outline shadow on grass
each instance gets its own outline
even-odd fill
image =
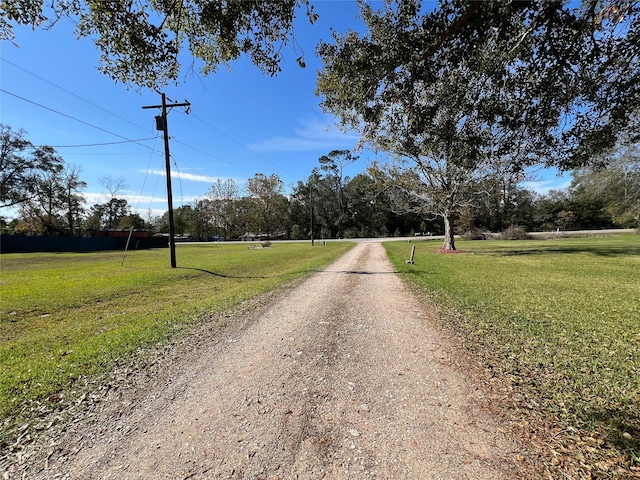
[[[213,276],[221,278],[238,279],[262,279],[277,278],[287,276],[292,274],[290,273],[277,275],[267,276],[254,276],[250,275],[242,276],[228,275],[204,269],[200,268],[192,267],[177,267],[180,269],[186,270],[190,270],[202,272]]]
[[[582,254],[586,253],[605,257],[628,256],[640,256],[640,244],[639,246],[609,247],[597,248],[599,247],[571,246],[556,248],[520,249],[513,249],[477,250],[472,253],[482,255],[484,254],[502,256],[519,256],[536,255],[559,254]]]
[[[627,414],[610,408],[596,409],[591,409],[587,408],[584,412],[583,416],[608,429],[607,439],[619,450],[625,452],[632,452],[635,457],[640,456],[640,418],[629,412]]]
[[[392,274],[396,274],[399,272],[395,271],[365,271],[343,270],[339,271],[327,270],[317,271],[320,273],[334,273],[354,275],[379,275]]]
[[[252,275],[240,276],[228,275],[200,268],[192,267],[178,267],[179,269],[199,271],[210,275],[222,278],[239,279],[261,279],[278,278],[292,275],[298,273],[308,274],[309,273],[329,273],[333,274],[337,273],[341,274],[366,275],[395,274],[399,272],[396,271],[386,271],[382,272],[376,271],[360,271],[344,270],[340,271],[326,270],[304,270],[297,272],[290,272],[285,274],[281,274],[268,276],[250,276]]]

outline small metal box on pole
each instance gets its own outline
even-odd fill
[[[155,118],[156,126],[156,130],[161,131],[165,131],[166,129],[166,125],[164,116],[156,116]]]

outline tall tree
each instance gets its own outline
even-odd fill
[[[82,192],[87,185],[85,181],[81,180],[80,175],[80,167],[74,166],[70,166],[64,170],[61,177],[62,189],[61,193],[63,202],[65,207],[65,218],[68,231],[71,236],[77,235],[81,224],[81,218],[84,211],[84,205],[85,199]]]
[[[328,173],[330,183],[333,184],[335,190],[338,209],[338,232],[337,237],[342,239],[345,219],[345,205],[344,184],[346,180],[344,176],[344,170],[347,165],[358,160],[359,156],[355,156],[348,150],[333,150],[330,153],[319,158],[321,169]]]
[[[640,147],[634,146],[619,149],[602,161],[607,163],[607,168],[583,168],[574,172],[572,184],[569,190],[572,201],[578,205],[595,205],[600,207],[601,213],[606,213],[614,224],[627,228],[640,226]]]
[[[47,235],[58,235],[64,232],[64,187],[61,180],[63,167],[61,163],[57,171],[41,171],[37,176],[37,180],[33,196],[21,204],[20,209],[20,215],[25,221],[31,225],[31,229],[33,233],[41,233]]]
[[[145,230],[148,226],[144,219],[137,213],[128,212],[128,214],[120,218],[118,224],[118,229],[123,230],[131,230],[129,229],[138,230]]]
[[[57,159],[55,164],[60,163],[55,171],[42,170],[38,172],[33,195],[28,199],[20,204],[19,212],[23,233],[54,235],[69,235],[73,236],[78,234],[82,220],[84,198],[81,193],[87,184],[80,179],[80,172],[78,167],[63,167],[61,159]]]
[[[312,209],[314,226],[314,238],[326,238],[337,237],[339,233],[337,229],[339,222],[338,215],[340,214],[336,208],[336,198],[335,183],[330,176],[322,175],[319,168],[314,168],[305,185],[299,185],[298,196],[304,198],[307,205]]]
[[[255,216],[253,218],[253,226],[256,231],[255,233],[261,232],[270,236],[274,233],[279,232],[286,232],[288,228],[288,199],[283,195],[284,189],[284,185],[281,179],[275,174],[267,175],[259,173],[247,181],[246,189],[248,197],[253,200]]]
[[[58,156],[53,148],[45,146],[35,147],[25,138],[26,132],[22,129],[15,131],[9,126],[0,124],[0,207],[7,207],[17,205],[26,201],[34,196],[38,190],[42,175],[48,175],[59,171],[63,164],[62,158]]]
[[[176,208],[174,212],[175,229],[176,233],[181,235],[190,234],[194,233],[196,221],[195,220],[195,215],[194,208],[190,205],[183,205]]]
[[[43,147],[36,151],[35,155],[44,154],[48,159],[43,161],[50,166],[46,169],[34,171],[33,194],[20,204],[19,212],[23,225],[28,225],[26,232],[51,235],[77,235],[82,221],[84,198],[81,192],[87,185],[80,177],[80,168],[73,166],[65,168],[61,157],[57,157],[54,150],[49,147]]]
[[[454,49],[446,51],[433,62],[418,64],[413,59],[413,43],[425,35],[415,2],[403,2],[395,9],[377,12],[363,6],[363,17],[370,30],[370,36],[362,37],[353,32],[335,38],[337,45],[323,44],[320,49],[325,65],[318,77],[318,89],[325,97],[322,106],[340,118],[344,126],[361,129],[363,142],[367,142],[391,155],[395,163],[387,167],[380,166],[388,180],[387,185],[397,212],[412,212],[442,217],[445,232],[444,249],[455,250],[453,220],[463,206],[470,202],[467,186],[485,172],[490,151],[495,113],[489,105],[496,104],[495,93],[484,86],[492,81],[484,70],[491,68],[488,61],[478,62],[478,53],[466,59]]]
[[[483,179],[479,184],[473,186],[473,190],[479,193],[476,196],[477,200],[464,212],[465,222],[460,221],[460,226],[464,231],[476,228],[487,229],[493,232],[500,232],[511,226],[531,227],[530,217],[533,199],[532,193],[520,187],[520,183],[526,178],[521,173],[512,173],[509,168],[499,168],[494,172]]]
[[[218,229],[218,233],[221,233],[223,239],[228,241],[236,221],[236,217],[234,205],[239,195],[239,190],[237,185],[233,179],[225,179],[227,180],[218,179],[210,188],[206,194],[210,203],[211,213],[211,220]]]
[[[13,25],[50,26],[63,17],[70,17],[77,26],[76,33],[81,37],[90,37],[102,52],[100,70],[116,81],[153,88],[177,81],[180,73],[181,52],[185,50],[192,56],[191,69],[197,61],[202,63],[201,72],[206,75],[216,70],[219,65],[230,65],[242,55],[247,55],[256,66],[274,76],[280,69],[283,47],[291,40],[295,41],[293,23],[297,10],[305,6],[307,18],[313,23],[318,17],[307,0],[257,1],[234,0],[222,2],[215,1],[183,0],[174,2],[143,0],[119,1],[60,0],[42,1],[5,0],[1,3],[0,28],[0,40],[14,38]],[[301,55],[297,62],[304,67],[304,61]]]
[[[107,201],[103,204],[98,206],[102,213],[103,220],[101,222],[101,227],[110,230],[119,228],[119,224],[122,217],[129,215],[130,209],[127,200],[119,197],[128,187],[127,180],[122,176],[117,178],[111,177],[101,177],[98,182],[107,190]]]
[[[389,153],[398,163],[388,171],[405,179],[422,180],[422,189],[405,189],[405,200],[420,200],[424,207],[443,218],[445,227],[445,248],[454,248],[452,220],[473,193],[468,187],[508,159],[514,173],[537,162],[567,168],[588,162],[597,153],[609,148],[624,132],[636,138],[639,106],[638,51],[637,8],[622,8],[621,2],[610,1],[601,9],[595,0],[579,8],[560,2],[463,2],[443,0],[435,10],[422,13],[419,0],[390,1],[378,12],[361,1],[361,12],[369,32],[362,36],[355,32],[334,35],[334,44],[323,43],[317,48],[325,66],[318,75],[318,93],[323,96],[322,107],[338,117],[343,127],[361,131],[361,141]]]
[[[398,226],[392,224],[391,210],[386,196],[382,194],[382,189],[371,176],[362,173],[353,177],[344,188],[349,215],[348,224],[354,231],[355,235],[362,237],[368,237],[387,236],[395,231]]]
[[[114,230],[120,228],[120,224],[122,220],[130,215],[130,208],[126,199],[114,197],[102,204],[95,204],[90,208],[88,217],[85,220],[84,225],[85,229],[90,231],[103,230]]]
[[[295,186],[291,195],[291,220],[293,225],[297,227],[297,235],[313,239],[323,238],[332,235],[331,227],[336,225],[335,195],[330,183],[320,172],[320,168],[314,168],[306,181],[299,181]]]
[[[191,233],[193,234],[195,239],[204,241],[209,240],[214,231],[212,202],[206,198],[204,199],[197,199],[192,203],[193,215],[193,228]]]

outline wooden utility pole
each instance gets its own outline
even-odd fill
[[[168,104],[166,102],[166,95],[162,93],[162,105],[146,106],[141,107],[144,109],[157,108],[161,108],[161,115],[156,117],[156,130],[163,130],[164,136],[165,162],[168,205],[169,227],[169,242],[171,261],[171,267],[176,269],[175,236],[175,229],[173,209],[172,186],[170,168],[170,157],[167,112],[167,108],[178,107],[185,107],[187,114],[190,110],[190,104],[189,102]]]

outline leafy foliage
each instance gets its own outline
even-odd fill
[[[84,198],[81,192],[86,187],[86,183],[80,179],[80,172],[78,167],[63,168],[61,158],[59,158],[60,166],[54,171],[42,171],[38,173],[35,192],[31,198],[21,204],[19,211],[22,223],[19,229],[24,233],[53,235],[66,234],[73,236],[78,233],[80,229],[81,217],[84,211]]]
[[[55,175],[63,169],[62,159],[55,154],[55,150],[50,147],[36,147],[25,138],[26,132],[22,129],[15,131],[9,126],[0,124],[0,206],[5,207],[21,204],[32,198],[38,191],[44,176]]]
[[[227,65],[246,54],[255,65],[272,76],[279,72],[283,46],[293,39],[293,20],[299,7],[306,6],[306,16],[312,24],[319,17],[307,0],[285,0],[274,2],[232,0],[224,2],[195,0],[184,0],[176,2],[155,0],[109,1],[75,0],[70,1],[56,0],[46,3],[41,0],[28,1],[8,0],[2,2],[0,21],[0,39],[14,39],[12,24],[39,26],[46,23],[51,25],[64,16],[78,18],[78,36],[92,38],[102,52],[100,70],[116,81],[141,87],[158,88],[170,82],[177,82],[184,59],[183,49],[191,55],[191,68],[197,60],[203,64],[201,70],[205,75],[213,72],[221,65]],[[300,66],[305,66],[301,55],[297,60]]]
[[[592,203],[598,202],[603,210],[609,215],[614,223],[623,227],[633,227],[640,224],[640,148],[636,145],[616,151],[610,158],[602,159],[606,164],[606,168],[584,168],[575,172],[572,184],[570,188],[572,197],[579,201]]]
[[[239,190],[235,182],[231,179],[222,180],[218,179],[210,188],[207,194],[208,199],[211,209],[211,219],[213,223],[220,231],[223,239],[230,239],[232,235],[232,231],[233,227],[236,222],[236,216],[233,202],[239,197]]]
[[[287,211],[288,203],[284,194],[284,185],[281,179],[277,175],[273,174],[268,176],[264,174],[257,174],[247,181],[246,189],[248,194],[248,198],[253,205],[251,212],[253,215],[253,224],[256,228],[256,232],[265,233],[269,235],[276,233],[280,230],[286,230]]]
[[[337,238],[343,238],[344,230],[345,205],[346,201],[344,193],[344,189],[345,183],[349,180],[344,175],[344,168],[349,164],[357,161],[359,157],[353,155],[351,151],[347,150],[334,150],[318,159],[322,170],[326,171],[328,176],[327,180],[331,183],[336,194],[338,217],[338,229]]]
[[[89,230],[111,230],[118,229],[121,221],[131,213],[129,205],[126,199],[120,198],[113,198],[102,204],[94,204],[90,209],[89,215],[87,219],[85,227]]]

